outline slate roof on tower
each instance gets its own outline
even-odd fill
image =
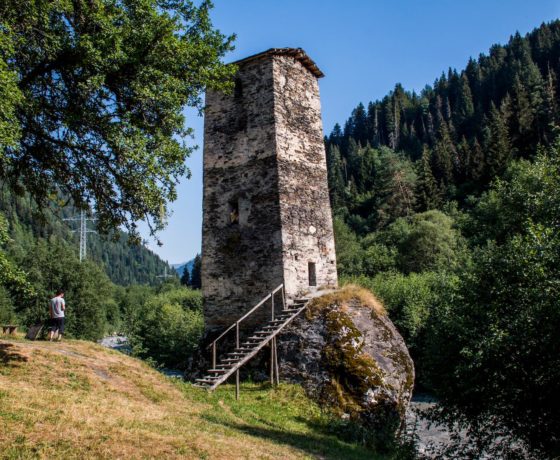
[[[262,59],[269,56],[282,55],[292,56],[295,59],[302,63],[302,65],[310,71],[315,77],[320,78],[324,77],[324,73],[320,70],[316,64],[305,52],[302,48],[272,48],[268,50],[242,59],[234,62],[231,64],[240,64],[255,60]]]

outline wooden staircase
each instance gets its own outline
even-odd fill
[[[266,344],[271,344],[271,379],[274,383],[274,372],[278,381],[278,368],[276,352],[276,336],[295,318],[307,307],[309,299],[298,299],[294,301],[293,305],[287,306],[285,301],[284,286],[280,285],[263,299],[252,309],[223,332],[208,348],[212,347],[212,367],[203,378],[197,379],[195,386],[213,391],[235,373],[236,377],[236,396],[239,397],[239,369],[254,357]],[[271,310],[270,321],[255,329],[241,344],[240,335],[240,324],[258,310],[264,308],[270,299]],[[219,341],[235,329],[236,335],[236,346],[233,351],[226,354],[217,361],[217,348]],[[281,308],[275,309],[275,298],[281,294]]]

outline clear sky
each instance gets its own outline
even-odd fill
[[[492,43],[505,43],[516,30],[524,34],[541,24],[560,17],[560,0],[555,0],[257,0],[214,0],[215,6],[212,15],[215,26],[226,34],[237,34],[236,49],[225,58],[227,63],[275,47],[302,47],[326,75],[320,82],[324,129],[327,135],[336,122],[343,124],[358,103],[382,98],[399,82],[408,90],[420,90],[439,76],[450,67],[460,70],[466,65],[468,59],[487,52]],[[200,250],[202,213],[202,133],[203,121],[195,112],[187,111],[187,124],[196,129],[195,143],[201,147],[186,161],[193,178],[183,180],[178,189],[179,199],[170,206],[173,212],[166,230],[160,234],[163,247],[150,242],[149,247],[170,263],[180,263],[190,260]]]

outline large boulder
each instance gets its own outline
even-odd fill
[[[278,354],[281,379],[301,384],[309,395],[324,407],[328,407],[343,418],[354,420],[367,429],[376,432],[393,432],[402,426],[407,406],[411,398],[414,381],[414,366],[403,339],[387,316],[382,304],[367,290],[354,286],[348,286],[340,290],[314,299],[307,310],[290,325],[278,338]]]

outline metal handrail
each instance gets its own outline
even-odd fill
[[[228,328],[219,336],[211,343],[208,345],[207,349],[212,347],[213,352],[212,361],[212,368],[215,368],[216,364],[216,346],[219,340],[220,340],[228,333],[234,328],[236,328],[236,347],[239,347],[239,327],[240,323],[248,317],[259,308],[263,305],[270,299],[272,300],[271,311],[272,320],[274,317],[274,296],[278,291],[282,290],[282,300],[283,308],[285,308],[285,303],[284,284],[282,283],[277,287],[273,290],[251,309]]]

